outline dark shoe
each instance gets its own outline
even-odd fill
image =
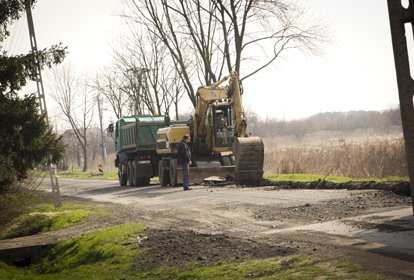
[[[190,188],[184,188],[184,191],[191,190],[193,189]]]

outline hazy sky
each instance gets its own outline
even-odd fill
[[[331,32],[331,42],[324,46],[324,55],[318,56],[295,54],[285,55],[283,59],[259,74],[247,80],[244,84],[244,103],[247,108],[254,111],[263,118],[269,117],[290,119],[304,117],[320,112],[358,110],[384,110],[399,104],[393,58],[386,0],[298,0],[299,4],[307,8],[309,12],[321,18],[329,24]],[[123,28],[121,19],[117,16],[122,0],[90,0],[86,1],[38,0],[33,13],[38,46],[42,49],[56,43],[61,42],[69,48],[68,60],[77,70],[93,77],[96,70],[101,66],[109,63],[111,59],[111,43],[120,33]],[[13,37],[6,42],[5,47],[13,52],[25,51],[30,47],[26,23],[23,19],[11,28]],[[186,104],[183,109],[191,110]]]

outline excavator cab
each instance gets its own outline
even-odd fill
[[[232,120],[231,112],[231,108],[227,106],[221,107],[214,107],[212,115],[213,120],[212,125],[213,123],[213,146],[219,148],[225,148],[230,150],[233,144],[235,136],[234,135],[234,126]]]

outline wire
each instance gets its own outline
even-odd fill
[[[14,43],[14,38],[13,34],[17,33],[16,32],[17,24],[17,22],[11,27],[12,31],[10,31],[10,35],[7,39],[5,46],[5,48],[10,54],[13,45]]]
[[[28,28],[25,23],[26,17],[27,16],[23,15],[22,16],[18,21],[17,20],[13,26],[13,30],[10,34],[10,42],[8,48],[10,54],[13,55],[17,53],[19,51],[21,51],[22,42],[25,34],[28,34],[27,30]]]
[[[28,38],[29,36],[28,27],[27,22],[26,15],[24,15],[20,18],[22,25],[20,26],[22,26],[17,43],[17,51],[22,52],[22,43],[24,38]]]

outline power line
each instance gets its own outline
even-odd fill
[[[16,38],[18,34],[17,32],[19,29],[21,23],[22,22],[18,21],[13,25],[8,41],[9,39],[8,47],[9,53],[12,53],[13,55],[14,50],[13,50],[15,43],[17,39],[18,38]]]
[[[23,40],[26,36],[28,32],[28,30],[26,26],[24,25],[24,21],[26,21],[26,17],[24,14],[21,19],[21,27],[19,31],[19,35],[16,47],[17,47],[16,52],[20,52],[22,48],[22,44]]]

